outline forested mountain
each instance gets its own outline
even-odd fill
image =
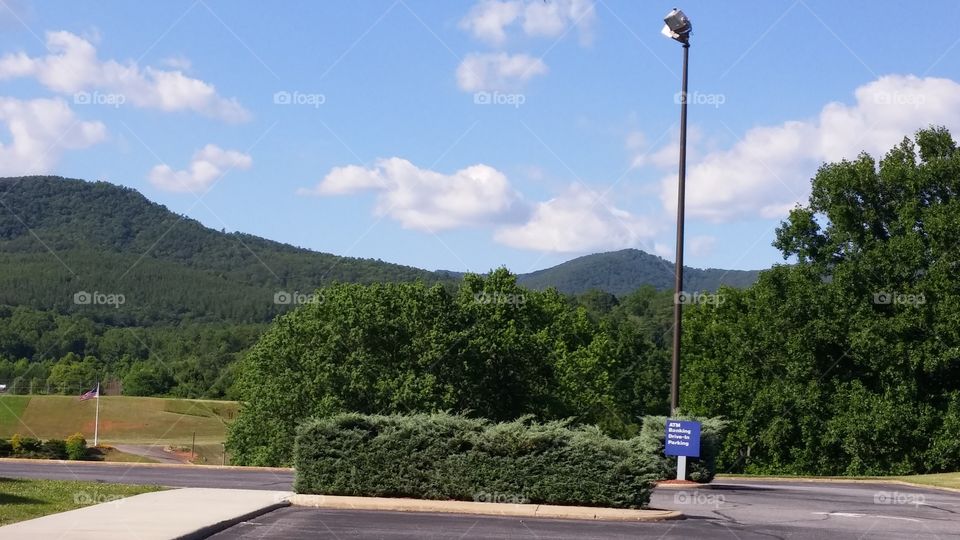
[[[589,255],[577,258],[547,269],[520,275],[519,282],[526,287],[541,289],[552,286],[565,293],[578,294],[592,289],[596,289],[619,295],[627,294],[649,284],[659,290],[668,290],[674,288],[674,264],[660,257],[635,249],[625,249],[619,251]],[[700,291],[714,291],[722,285],[737,287],[747,287],[756,281],[760,271],[684,268],[684,290],[689,292]]]
[[[309,293],[319,286],[338,281],[362,283],[423,280],[427,282],[444,281],[445,274],[374,260],[345,257],[315,252],[245,234],[219,232],[148,200],[135,190],[106,183],[48,177],[0,178],[0,303],[89,315],[95,318],[119,324],[146,324],[187,320],[200,321],[265,322],[297,301],[275,303],[277,293]],[[98,304],[96,296],[87,304],[75,302],[74,294],[83,293],[123,296],[122,306]]]
[[[304,249],[246,234],[218,232],[149,200],[135,190],[110,183],[48,177],[0,178],[0,305],[20,305],[63,313],[80,313],[110,324],[137,325],[188,321],[266,323],[317,288],[335,282],[371,283],[416,281],[454,283],[462,276],[453,272],[435,272],[375,260],[344,257]],[[621,296],[649,284],[662,291],[672,288],[673,265],[667,261],[636,249],[580,257],[552,268],[519,276],[520,284],[538,289],[554,286],[564,293],[578,294],[595,288]],[[686,290],[715,290],[721,283],[746,287],[756,279],[756,272],[686,269]],[[122,306],[76,302],[73,295],[82,293],[123,296]],[[274,296],[281,293],[302,293],[290,303],[274,302]]]

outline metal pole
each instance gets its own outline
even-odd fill
[[[678,187],[677,228],[675,266],[674,309],[674,323],[671,378],[671,414],[676,414],[679,407],[680,375],[680,358],[682,326],[682,307],[679,295],[683,289],[683,247],[684,225],[685,188],[687,108],[688,67],[689,41],[683,41],[683,62],[681,104],[680,139]]]
[[[100,389],[100,384],[98,380],[97,384],[96,397],[96,407],[95,426],[94,443],[94,447],[98,447],[98,439],[99,417],[99,411]]]

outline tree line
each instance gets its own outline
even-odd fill
[[[742,290],[726,288],[685,310],[681,406],[685,414],[726,418],[730,427],[718,459],[719,470],[785,474],[900,474],[948,471],[960,469],[960,207],[960,152],[946,129],[930,127],[903,141],[878,161],[868,155],[821,166],[812,181],[809,202],[794,209],[777,230],[775,244],[787,263],[762,272],[756,285]],[[562,419],[594,425],[619,438],[635,434],[640,416],[666,413],[672,295],[645,289],[621,299],[596,291],[570,300],[554,290],[536,292],[518,286],[515,277],[503,268],[486,276],[466,275],[456,291],[421,284],[336,285],[322,289],[323,301],[280,316],[238,365],[237,392],[244,405],[227,439],[238,464],[278,465],[290,462],[294,432],[303,420],[345,412],[403,414],[449,411],[500,421],[531,415],[541,421]]]

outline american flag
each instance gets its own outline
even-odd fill
[[[99,387],[91,390],[81,395],[79,399],[83,401],[97,397],[98,397],[99,393]]]

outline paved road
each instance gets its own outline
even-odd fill
[[[539,538],[544,539],[623,538],[839,539],[879,538],[920,540],[925,538],[960,539],[960,494],[893,485],[858,483],[820,483],[723,480],[709,488],[698,490],[656,489],[650,506],[681,510],[689,517],[683,521],[653,523],[604,523],[425,514],[411,514],[353,511],[329,511],[301,508],[284,508],[234,527],[213,537],[218,540],[248,538],[374,538],[397,539],[428,538]],[[148,466],[132,464],[91,464],[0,461],[0,476],[13,477],[95,480],[107,482],[155,484],[177,487],[206,487],[290,490],[293,473],[286,471],[227,469],[193,466]]]
[[[107,463],[86,463],[43,461],[0,461],[0,477],[78,480],[133,484],[159,485],[173,487],[237,488],[287,491],[292,489],[293,471],[210,467],[206,466],[178,466]]]
[[[960,495],[888,485],[736,482],[727,481],[712,488],[697,491],[655,490],[652,507],[680,509],[688,516],[685,520],[650,523],[593,522],[357,511],[328,511],[293,507],[280,509],[212,536],[211,540],[316,538],[321,539],[474,539],[528,538],[533,539],[604,539],[649,538],[672,539],[702,538],[761,539],[854,539],[869,538],[914,540],[960,538]]]

